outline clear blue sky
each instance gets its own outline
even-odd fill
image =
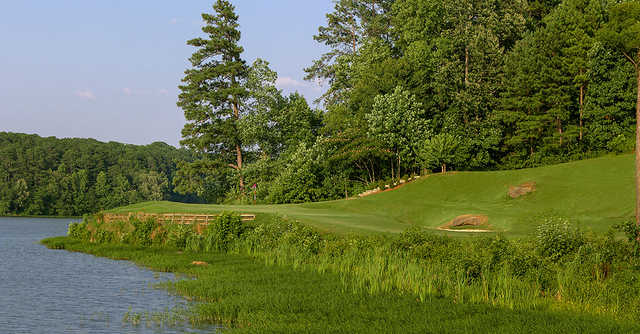
[[[99,140],[143,144],[159,141],[178,146],[180,132],[185,122],[183,114],[176,106],[179,83],[193,49],[186,45],[186,41],[201,34],[201,12],[212,12],[213,0],[161,1],[123,0],[96,1],[78,0],[3,1],[0,11],[0,131],[34,133],[44,136],[95,138]],[[278,86],[286,92],[299,91],[311,102],[320,94],[320,88],[303,80],[304,69],[325,50],[312,39],[319,26],[326,23],[325,16],[333,7],[332,0],[232,0],[240,19],[244,57],[250,63],[258,57],[268,60],[280,76]]]

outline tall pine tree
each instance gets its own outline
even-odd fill
[[[242,100],[249,94],[245,86],[248,73],[248,68],[245,61],[241,59],[242,47],[238,45],[241,35],[239,30],[238,17],[234,11],[234,7],[228,0],[217,0],[213,6],[214,14],[201,14],[205,24],[202,30],[207,36],[190,40],[186,43],[197,48],[189,60],[193,67],[185,71],[185,76],[182,80],[184,84],[179,86],[181,93],[177,104],[184,112],[187,122],[182,131],[182,144],[227,167],[231,167],[237,172],[240,191],[245,189],[242,175],[243,161],[243,151],[239,126],[239,121],[242,114],[240,108]]]

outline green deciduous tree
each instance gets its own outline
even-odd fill
[[[327,14],[327,25],[319,27],[318,34],[314,36],[314,40],[327,46],[330,50],[314,61],[312,66],[304,70],[308,73],[306,79],[328,80],[330,88],[323,96],[324,101],[331,103],[335,102],[346,87],[334,84],[341,80],[341,73],[351,62],[351,56],[355,55],[364,41],[371,38],[387,39],[390,32],[390,12],[394,0],[336,0],[333,12]]]
[[[595,151],[610,151],[620,153],[633,151],[635,143],[635,135],[636,81],[632,64],[617,52],[606,47],[601,43],[597,42],[589,52],[588,77],[589,87],[585,101],[584,112],[585,127],[584,142],[585,147]]]
[[[227,175],[224,171],[222,162],[205,159],[200,159],[193,162],[182,162],[178,163],[178,169],[173,181],[176,191],[181,194],[195,194],[199,197],[210,203],[218,203],[223,197],[228,188]]]
[[[590,67],[590,51],[595,45],[595,33],[600,25],[604,24],[605,6],[598,0],[566,0],[544,18],[544,25],[532,33],[526,34],[506,57],[502,86],[504,87],[502,106],[505,112],[496,113],[505,127],[505,143],[509,148],[511,157],[533,161],[542,156],[561,154],[576,148],[576,142],[582,141],[584,130],[583,122],[585,102],[588,98],[588,90]]]
[[[132,204],[143,199],[138,193],[141,185],[134,183],[133,187],[129,180],[136,180],[139,174],[154,173],[165,175],[168,180],[172,179],[176,169],[174,160],[193,161],[193,155],[185,149],[178,149],[163,143],[154,143],[146,146],[128,145],[113,142],[104,143],[91,139],[58,139],[53,137],[43,138],[36,135],[30,135],[0,132],[0,198],[6,214],[55,215],[77,216],[123,205]],[[174,192],[173,187],[167,187],[162,190],[162,198],[187,201],[197,201],[197,198],[180,196]],[[27,185],[28,196],[24,196],[23,185]],[[124,181],[129,182],[128,186],[119,187]]]
[[[81,169],[71,174],[71,192],[74,204],[73,212],[89,212],[94,205],[93,200],[93,194],[90,190],[89,178],[88,173],[86,169]]]
[[[159,173],[155,171],[148,171],[139,173],[136,178],[136,183],[139,194],[146,200],[155,201],[159,201],[164,199],[164,195],[168,187],[168,180],[166,176],[161,172]]]
[[[317,159],[317,154],[313,147],[308,147],[302,142],[291,155],[288,160],[282,171],[273,182],[268,197],[268,201],[275,203],[296,203],[316,201],[323,197],[320,189],[321,180],[321,176]]]
[[[248,97],[245,105],[246,115],[240,122],[243,143],[260,154],[275,158],[286,151],[291,147],[295,147],[302,142],[310,145],[314,142],[318,129],[321,125],[321,113],[311,109],[303,96],[298,93],[293,93],[286,97],[282,96],[282,92],[275,87],[277,73],[269,68],[269,63],[261,59],[257,59],[251,67],[247,83]]]
[[[582,141],[584,134],[584,108],[589,82],[590,61],[589,52],[595,45],[596,32],[605,21],[606,15],[606,3],[599,0],[565,0],[544,19],[545,25],[543,30],[547,32],[549,37],[558,42],[551,44],[551,57],[559,59],[556,78],[560,86],[567,86],[570,78],[577,92],[563,91],[561,99],[567,102],[565,106],[561,106],[555,114],[558,122],[569,122],[578,117],[578,140]],[[576,128],[571,124],[566,124],[568,129]],[[579,106],[574,108],[576,98]],[[577,108],[577,115],[572,115]],[[565,137],[560,135],[561,140]]]
[[[268,62],[262,59],[258,59],[250,66],[247,83],[248,98],[244,105],[246,110],[245,115],[240,121],[240,129],[243,143],[264,155],[273,156],[278,154],[280,142],[276,129],[279,125],[274,122],[277,112],[282,106],[285,103],[280,91],[276,88],[277,73],[270,68]]]
[[[555,7],[561,3],[561,0],[528,0],[528,16],[530,28],[534,29],[538,26],[542,24],[542,19],[552,11]]]
[[[622,3],[614,6],[610,9],[609,16],[609,21],[599,32],[599,36],[602,41],[616,50],[628,60],[635,67],[637,82],[636,119],[636,219],[636,223],[640,226],[640,3],[636,1],[632,1],[627,3]]]
[[[95,181],[94,190],[98,203],[98,209],[103,210],[109,207],[109,199],[111,191],[111,187],[107,179],[107,175],[104,171],[100,171],[97,176]]]
[[[412,162],[416,157],[415,153],[419,143],[424,139],[428,130],[427,123],[424,118],[424,111],[421,106],[410,93],[404,90],[398,86],[393,93],[377,96],[374,100],[373,110],[365,116],[368,124],[368,134],[380,143],[394,154],[395,159],[391,160],[391,165],[397,168],[390,168],[397,171],[396,177],[401,177],[401,167],[403,160],[407,163]]]
[[[425,140],[422,147],[418,152],[421,159],[427,167],[441,168],[441,173],[446,173],[447,169],[447,165],[454,163],[457,159],[457,150],[460,144],[460,138],[450,134],[445,133],[441,133]]]
[[[30,194],[27,183],[22,177],[16,181],[13,188],[14,198],[14,205],[17,211],[21,211],[26,207],[28,199]]]

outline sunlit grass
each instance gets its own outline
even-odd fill
[[[448,298],[436,292],[442,287],[432,286],[433,294],[427,294],[420,298],[411,293],[371,286],[379,277],[369,282],[368,292],[361,291],[357,281],[348,279],[333,270],[326,270],[322,273],[299,266],[297,271],[291,265],[268,265],[247,255],[184,252],[169,248],[147,248],[130,245],[89,243],[64,237],[44,240],[47,245],[56,244],[65,249],[118,259],[126,259],[155,270],[183,273],[195,279],[164,283],[168,289],[197,302],[189,311],[188,320],[193,325],[220,324],[230,332],[247,333],[373,333],[538,333],[630,333],[639,331],[640,327],[634,322],[547,308],[543,306],[526,310],[492,306],[481,301],[477,303],[466,298],[471,298],[461,277],[451,287],[460,291],[455,298]],[[141,314],[129,313],[127,322],[142,325],[155,321],[172,323],[169,314]],[[193,266],[192,261],[206,261],[208,266]],[[491,294],[492,287],[488,286],[479,295]],[[378,263],[373,262],[367,272],[372,273]],[[422,270],[416,266],[410,266],[407,272]],[[421,276],[417,271],[407,282]],[[495,291],[510,291],[503,288]]]
[[[255,305],[248,302],[256,294],[262,294],[265,299],[252,301],[262,307],[265,300],[282,299],[286,307],[291,307],[290,295],[295,287],[301,290],[294,307],[303,308],[328,301],[308,301],[304,291],[314,290],[328,279],[337,284],[326,291],[329,300],[335,297],[337,288],[342,294],[335,298],[374,298],[407,298],[418,303],[417,309],[436,303],[476,306],[507,313],[538,312],[586,317],[625,324],[640,317],[640,284],[638,266],[640,262],[633,235],[628,242],[609,233],[605,236],[582,231],[567,219],[553,216],[541,217],[535,237],[516,239],[497,236],[469,239],[440,236],[413,227],[399,235],[358,235],[322,234],[308,226],[278,217],[262,218],[250,223],[242,222],[239,216],[227,212],[222,214],[202,231],[191,225],[157,223],[154,219],[142,221],[132,218],[128,222],[106,223],[91,219],[69,225],[69,238],[51,238],[43,242],[51,248],[80,251],[118,259],[129,259],[157,270],[181,273],[197,278],[165,285],[171,290],[199,303],[190,310],[189,322],[194,325],[213,323],[236,329],[256,323],[252,313]],[[357,316],[366,317],[370,309],[358,310],[361,306],[349,304]],[[339,309],[324,315],[339,318],[347,309]],[[256,290],[260,285],[279,295],[268,295]],[[269,309],[264,316],[275,316],[282,309]],[[130,317],[134,324],[141,321],[140,314]],[[269,329],[270,321],[262,325]],[[321,320],[315,317],[310,323]],[[253,289],[249,296],[246,289]]]
[[[572,218],[580,222],[585,230],[604,233],[611,226],[634,215],[634,171],[632,155],[619,155],[530,169],[486,172],[465,172],[433,175],[418,180],[396,190],[357,199],[293,205],[272,205],[240,206],[187,204],[167,202],[146,202],[115,209],[110,212],[199,213],[217,213],[225,210],[262,214],[277,214],[306,223],[323,231],[346,233],[351,232],[366,233],[401,232],[414,225],[433,230],[458,216],[466,214],[483,214],[489,216],[489,223],[495,231],[503,231],[505,236],[523,236],[533,233],[536,223],[531,219],[545,212]],[[536,182],[536,192],[512,200],[507,194],[509,187],[530,181]],[[449,232],[455,234],[466,234],[463,232]]]

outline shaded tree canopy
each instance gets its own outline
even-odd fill
[[[34,135],[0,132],[0,214],[54,215],[75,216],[149,200],[168,200],[198,202],[203,201],[196,196],[184,196],[176,193],[171,183],[177,172],[177,161],[191,161],[196,157],[189,151],[158,142],[144,146],[129,145],[112,142],[105,143],[90,139],[58,139],[54,137],[45,138]]]

